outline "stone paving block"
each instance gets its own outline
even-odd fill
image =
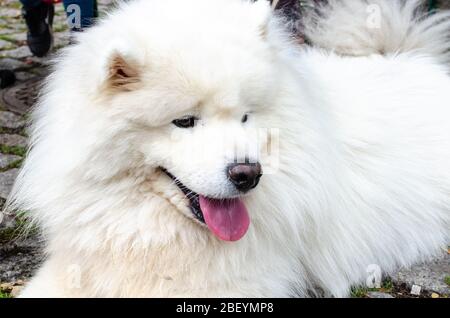
[[[19,171],[19,169],[12,169],[5,172],[0,173],[0,198],[6,199],[8,196],[11,190]]]
[[[0,60],[0,68],[15,70],[21,68],[27,68],[30,66],[25,63],[21,61],[15,59],[9,58],[3,58],[1,59]]]
[[[2,17],[13,18],[21,17],[21,10],[16,8],[2,8],[2,9],[1,13]]]
[[[12,129],[16,129],[24,127],[26,123],[24,119],[22,117],[10,112],[4,111],[0,111],[0,127],[3,127]]]
[[[13,163],[18,161],[22,159],[20,156],[12,155],[11,155],[0,153],[0,169],[4,169],[6,168]]]
[[[450,275],[450,255],[447,254],[443,259],[430,262],[429,263],[416,265],[409,269],[400,270],[393,279],[399,282],[403,282],[409,285],[417,285],[426,290],[438,292],[437,293],[450,295],[450,286],[447,285],[445,281],[445,277]]]
[[[27,138],[20,135],[14,134],[1,134],[0,137],[0,145],[13,146],[26,147],[27,145]]]
[[[51,65],[52,61],[52,57],[54,52],[50,52],[50,53],[43,57],[39,57],[33,56],[27,57],[25,62],[27,65],[34,66],[47,66]]]
[[[7,57],[17,59],[22,59],[26,57],[31,56],[32,54],[27,46],[21,46],[14,49],[0,51],[0,56],[3,57]]]
[[[8,6],[12,6],[17,8],[19,5],[18,6],[17,0],[1,0],[0,3],[1,5]]]
[[[16,43],[22,43],[24,46],[26,43],[26,30],[18,32],[16,29],[12,30],[10,29],[8,36],[11,40],[18,42]]]
[[[368,292],[367,295],[368,298],[394,298],[393,296],[387,293],[381,292]]]
[[[13,33],[14,33],[15,30],[9,28],[2,23],[0,25],[0,36],[4,37],[8,37],[9,39],[9,35]]]
[[[8,229],[12,229],[16,227],[17,226],[16,217],[12,214],[7,214],[2,212],[2,207],[0,204],[0,235],[1,233],[1,232]]]
[[[20,72],[15,72],[16,79],[19,81],[23,81],[22,82],[30,79],[36,76],[35,74],[31,72],[22,71]]]
[[[11,42],[0,39],[0,51],[2,54],[1,50],[9,49],[14,45]]]

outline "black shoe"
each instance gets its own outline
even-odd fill
[[[8,70],[0,70],[0,89],[6,88],[7,87],[13,85],[16,79],[15,75],[12,71]]]
[[[36,7],[23,7],[22,12],[24,18],[28,28],[27,38],[27,42],[31,52],[36,56],[41,57],[47,54],[51,48],[53,40],[52,37],[52,27],[54,12],[54,8],[53,4],[42,3]]]

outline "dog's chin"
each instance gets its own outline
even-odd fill
[[[213,234],[223,241],[236,241],[242,238],[247,232],[250,222],[249,216],[246,208],[242,200],[239,196],[235,196],[216,198],[211,198],[196,192],[186,186],[176,177],[164,168],[160,168],[163,173],[165,173],[183,194],[186,198],[189,205],[190,214],[187,216],[203,226],[207,226]],[[185,215],[186,211],[180,211]]]

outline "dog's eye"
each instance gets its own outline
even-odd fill
[[[180,128],[190,128],[194,127],[198,118],[193,116],[188,116],[179,119],[173,120],[172,123],[176,126]]]
[[[248,120],[249,115],[247,114],[245,114],[242,118],[241,122],[244,123],[246,123]]]

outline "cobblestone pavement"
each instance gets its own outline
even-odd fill
[[[0,297],[6,293],[16,294],[24,283],[42,261],[41,250],[42,245],[37,235],[32,231],[26,235],[20,235],[20,224],[25,221],[21,220],[13,222],[8,218],[0,226]],[[21,17],[20,6],[18,0],[0,0],[0,69],[7,69],[14,70],[18,80],[16,88],[35,77],[43,77],[47,72],[48,58],[37,58],[32,56],[26,44],[26,29]],[[392,297],[404,297],[410,295],[411,285],[416,284],[429,291],[422,292],[422,296],[430,297],[443,296],[450,293],[449,287],[450,281],[450,254],[444,260],[417,266],[409,270],[403,270],[398,273],[379,290],[375,291],[362,288],[355,289],[354,296],[363,297]],[[26,113],[7,107],[1,98],[4,92],[0,91],[0,211],[10,190],[26,151],[27,139],[26,128]],[[65,15],[62,5],[57,5],[54,23],[54,51],[69,44],[70,34],[65,22]],[[112,0],[99,0],[99,9],[101,15],[112,5]],[[446,6],[450,7],[450,0],[441,0]]]

